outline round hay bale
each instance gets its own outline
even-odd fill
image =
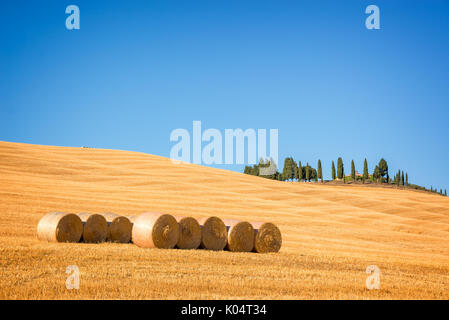
[[[82,236],[83,226],[81,220],[77,215],[73,214],[58,212],[50,212],[41,218],[39,222],[37,227],[37,231],[38,239],[51,242],[79,242]]]
[[[86,243],[100,243],[106,241],[108,232],[108,225],[105,217],[99,214],[79,213],[78,215],[81,219],[83,223],[83,230],[82,241]]]
[[[177,248],[182,249],[197,249],[201,242],[201,227],[197,220],[191,217],[175,217],[179,225],[180,231],[179,239],[176,245]]]
[[[206,249],[213,250],[223,250],[227,243],[227,231],[226,227],[224,223],[220,218],[216,217],[210,217],[206,218],[203,218],[199,220],[201,227],[202,234],[201,241],[201,247]]]
[[[127,217],[118,215],[114,213],[105,213],[101,215],[103,215],[106,219],[108,225],[107,240],[111,242],[122,243],[129,243],[131,239],[132,225],[131,221]]]
[[[179,239],[179,227],[178,223],[174,217],[168,214],[156,213],[147,212],[140,215],[135,219],[132,230],[132,239],[133,243],[142,248],[160,248],[169,249],[174,247],[177,243]]]
[[[130,242],[133,243],[132,238],[132,231],[135,220],[137,216],[133,215],[131,216],[127,216],[127,217],[131,223],[131,237]]]
[[[233,252],[251,252],[254,248],[254,241],[255,235],[253,226],[249,222],[226,219],[223,220],[226,226],[228,234],[228,239],[226,249]]]
[[[282,243],[282,238],[281,233],[278,227],[272,223],[265,223],[260,222],[252,224],[255,230],[254,247],[254,251],[258,253],[262,253],[277,252],[280,250]]]

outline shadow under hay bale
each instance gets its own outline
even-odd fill
[[[229,219],[223,219],[224,224],[225,223],[228,234],[228,239],[226,249],[233,252],[248,252],[253,251],[254,247],[254,243],[255,233],[253,226],[248,222]]]
[[[206,218],[203,218],[199,220],[201,227],[202,234],[200,247],[206,249],[219,251],[224,249],[227,243],[227,231],[226,227],[224,223],[220,218],[216,217],[210,217]]]
[[[82,220],[76,215],[74,214],[58,212],[50,212],[41,218],[39,222],[37,227],[37,231],[38,239],[51,242],[79,242],[81,238],[83,230]]]
[[[83,228],[82,241],[86,243],[98,243],[105,242],[107,238],[108,230],[108,225],[105,217],[99,214],[79,213],[78,215],[83,223]]]
[[[168,214],[156,213],[147,212],[137,216],[134,222],[132,230],[132,242],[138,246],[144,248],[156,248],[171,249],[176,245],[179,239],[179,232],[180,232],[178,223],[174,217]]]
[[[177,248],[182,249],[196,249],[200,246],[201,242],[201,226],[195,218],[189,217],[175,217],[179,225],[180,231],[179,239],[176,245]]]
[[[132,227],[132,223],[127,217],[123,216],[113,213],[102,213],[106,220],[108,225],[107,240],[111,242],[120,243],[129,243],[131,239]]]
[[[258,253],[264,253],[277,252],[280,250],[282,243],[282,238],[281,233],[278,227],[272,223],[256,222],[252,224],[255,230],[254,245],[254,251]]]

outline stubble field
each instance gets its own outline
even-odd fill
[[[386,188],[277,182],[233,172],[189,164],[173,164],[169,159],[141,153],[99,149],[54,147],[0,142],[0,299],[449,299],[449,198],[421,192]],[[149,249],[142,249],[130,244],[54,244],[37,241],[36,227],[40,218],[49,211],[80,212],[113,212],[132,216],[147,211],[157,211],[178,215],[189,215],[198,218],[213,215],[225,218],[253,221],[272,221],[282,230],[283,246],[278,254],[267,254]],[[381,290],[367,290],[365,269],[370,265],[377,265],[381,272]],[[68,265],[77,265],[81,273],[80,290],[67,290],[65,284]]]

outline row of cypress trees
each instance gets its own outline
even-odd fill
[[[354,160],[351,161],[351,173],[350,177],[353,181],[360,180],[364,182],[368,180],[375,181],[381,183],[386,182],[390,182],[388,167],[386,160],[382,158],[376,166],[374,170],[372,175],[369,174],[368,165],[367,159],[365,157],[364,161],[364,165],[363,174],[359,177],[355,168]],[[345,182],[348,177],[346,176],[343,161],[340,156],[337,161],[337,170],[336,172],[334,160],[332,163],[332,180],[342,180]],[[408,180],[408,173],[407,175],[407,182]]]
[[[284,161],[284,166],[282,172],[279,172],[276,165],[272,159],[268,160],[260,159],[259,164],[252,166],[245,166],[244,173],[282,181],[319,181],[324,182],[322,162],[318,160],[316,169],[312,167],[307,162],[304,167],[300,160],[297,164],[293,157],[287,157]],[[351,172],[350,177],[346,175],[342,157],[337,158],[337,168],[332,160],[331,168],[332,180],[339,180],[345,183],[349,178],[353,181],[361,181],[364,183],[369,180],[372,182],[394,184],[398,186],[409,186],[416,189],[428,190],[426,188],[411,184],[409,184],[409,178],[408,173],[402,170],[398,170],[392,181],[389,176],[389,170],[387,162],[383,157],[375,167],[372,174],[369,173],[368,164],[366,157],[364,160],[363,174],[357,174],[355,166],[354,160],[351,161]],[[441,188],[439,192],[431,187],[430,191],[447,196],[447,192]],[[272,171],[264,171],[260,169],[270,167],[275,169]]]

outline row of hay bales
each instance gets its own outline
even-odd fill
[[[39,222],[37,229],[38,238],[51,242],[74,242],[97,243],[108,241],[119,243],[127,243],[132,242],[141,248],[164,248],[195,249],[200,248],[212,250],[227,250],[235,252],[248,252],[252,251],[260,253],[277,252],[281,249],[282,242],[281,233],[277,226],[272,223],[251,223],[243,221],[221,219],[217,217],[212,217],[197,219],[190,217],[176,217],[168,214],[147,212],[137,216],[121,216],[113,213],[95,214],[86,213],[74,214],[58,212],[52,212],[45,215]]]

